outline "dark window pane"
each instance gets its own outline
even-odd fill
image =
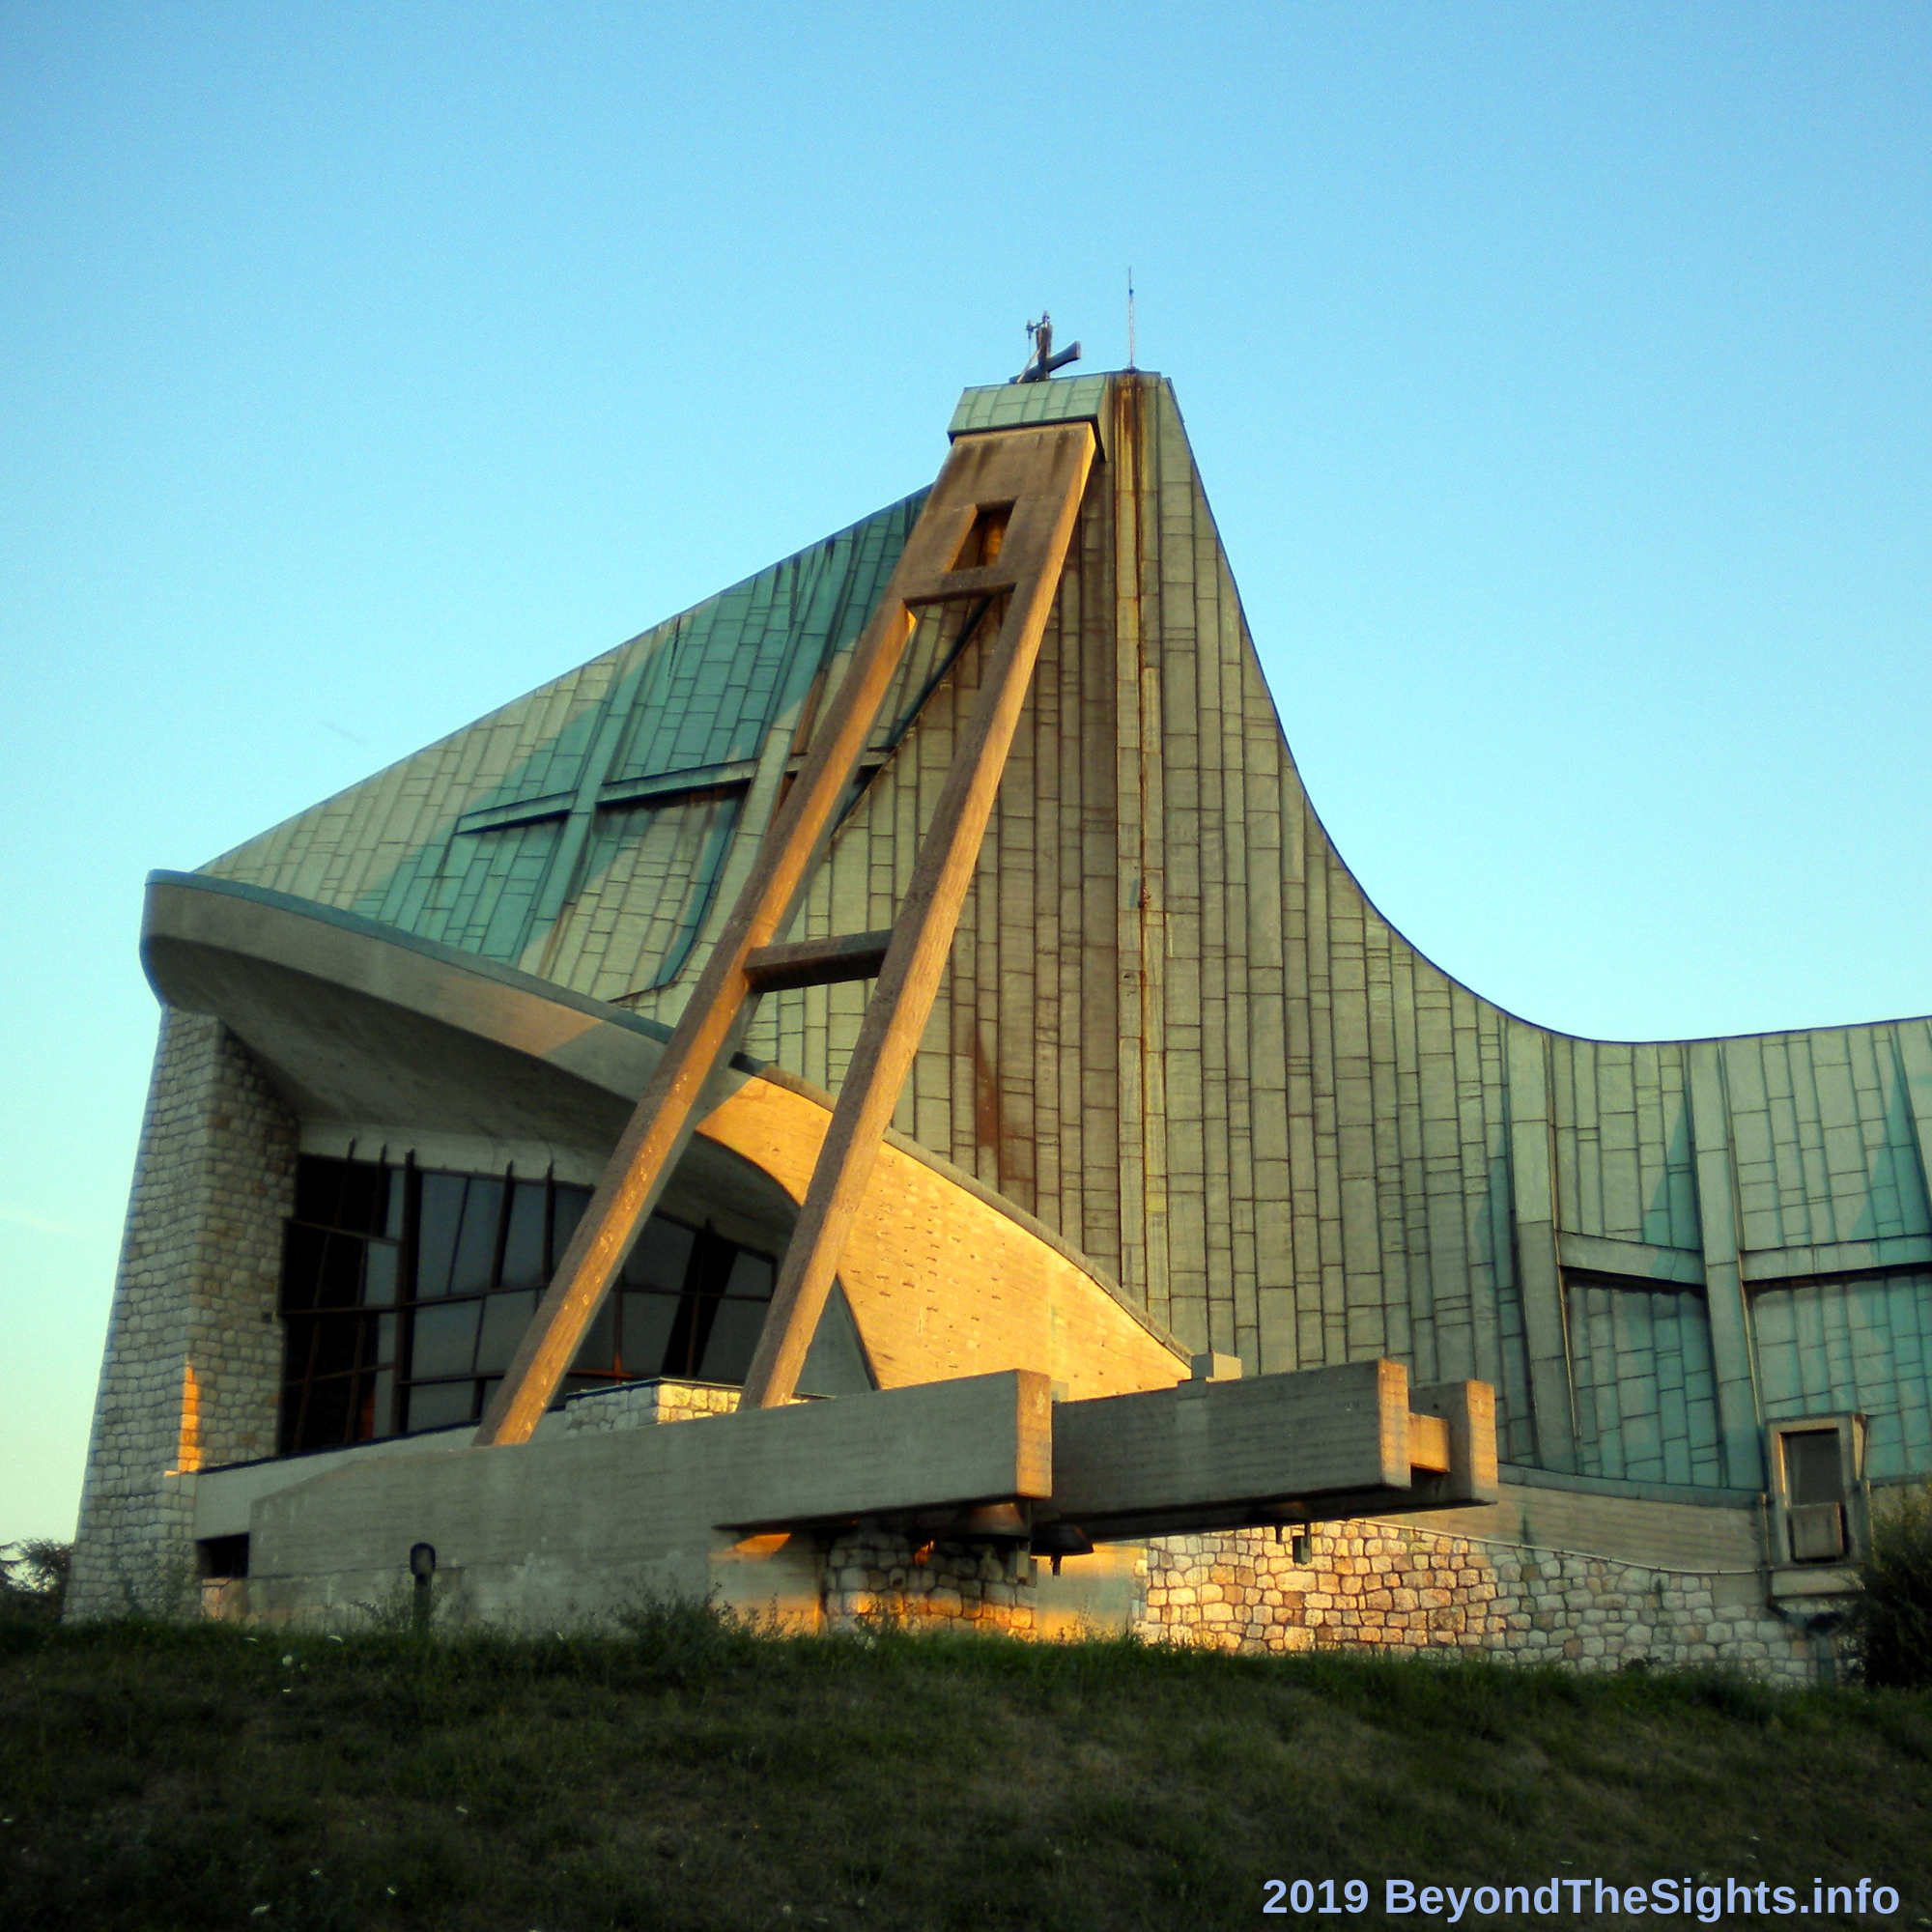
[[[718,1297],[694,1293],[679,1297],[667,1345],[662,1372],[667,1377],[688,1378],[696,1377],[708,1336],[712,1313],[718,1304]]]
[[[500,1218],[505,1191],[503,1180],[473,1176],[469,1183],[450,1283],[451,1293],[481,1293],[493,1284]]]
[[[354,1424],[353,1440],[367,1441],[376,1434],[376,1393],[377,1378],[365,1374],[355,1378],[356,1399]]]
[[[297,1165],[295,1215],[297,1219],[324,1226],[337,1226],[337,1211],[342,1192],[343,1162],[313,1156],[301,1156]]]
[[[429,1174],[421,1177],[416,1295],[424,1300],[440,1297],[449,1293],[449,1279],[461,1220],[466,1185],[464,1177],[444,1174]]]
[[[498,1293],[485,1299],[476,1367],[479,1373],[497,1374],[506,1370],[536,1308],[538,1297],[536,1290]]]
[[[396,1347],[399,1317],[392,1313],[379,1317],[377,1331],[377,1350],[375,1359],[378,1364],[393,1364],[396,1359]]]
[[[573,1370],[582,1372],[611,1372],[615,1366],[615,1295],[607,1295],[602,1305],[586,1329],[572,1365]]]
[[[391,1306],[398,1300],[399,1250],[388,1241],[371,1240],[365,1248],[363,1302],[365,1306]]]
[[[590,1190],[578,1186],[558,1184],[554,1190],[554,1218],[549,1274],[554,1275],[590,1198]]]
[[[733,1259],[724,1291],[727,1295],[755,1298],[768,1301],[772,1294],[775,1279],[775,1264],[770,1258],[748,1251],[739,1251]]]
[[[1838,1435],[1835,1430],[1786,1434],[1782,1442],[1789,1503],[1797,1505],[1837,1502],[1843,1498]]]
[[[357,1366],[356,1357],[359,1323],[352,1314],[290,1317],[287,1331],[287,1373],[292,1379],[349,1371]]]
[[[655,1215],[648,1219],[627,1260],[622,1278],[627,1286],[675,1293],[683,1291],[696,1236],[692,1230]]]
[[[390,1176],[386,1169],[378,1164],[355,1161],[343,1163],[341,1194],[334,1226],[373,1235],[383,1234],[387,1223]]]
[[[664,1372],[665,1352],[678,1306],[677,1296],[628,1291],[622,1296],[621,1362],[626,1375],[633,1378],[655,1378]]]
[[[476,1414],[476,1386],[471,1380],[414,1386],[410,1392],[406,1429],[411,1432],[474,1421]]]
[[[501,1278],[505,1286],[535,1287],[544,1285],[547,1279],[545,1264],[545,1205],[547,1189],[543,1182],[518,1181],[513,1189]]]
[[[398,1193],[389,1171],[378,1163],[302,1156],[297,1164],[296,1219],[369,1235],[383,1233],[389,1217],[391,1193]]]
[[[565,1397],[587,1390],[604,1388],[610,1385],[608,1378],[572,1374],[564,1378],[559,1390],[559,1397]]]
[[[317,1230],[290,1223],[285,1230],[280,1305],[285,1314],[308,1310],[316,1307],[319,1281],[324,1264],[327,1236]]]
[[[324,1308],[351,1309],[361,1305],[362,1268],[365,1245],[357,1236],[342,1234],[331,1234],[325,1236],[317,1288],[317,1305]]]
[[[419,1308],[413,1319],[411,1377],[413,1381],[472,1372],[480,1304],[474,1300]]]
[[[717,1302],[702,1358],[701,1380],[742,1384],[767,1313],[767,1302],[742,1299],[726,1299]]]
[[[352,1439],[351,1429],[356,1390],[355,1378],[342,1376],[313,1382],[308,1387],[299,1448],[311,1448],[340,1444]]]
[[[304,1380],[312,1371],[310,1357],[317,1331],[317,1320],[311,1316],[290,1316],[285,1322],[284,1335],[285,1378],[293,1383]]]
[[[360,1305],[364,1242],[355,1236],[290,1225],[285,1235],[282,1307],[287,1313],[316,1308],[348,1308]]]

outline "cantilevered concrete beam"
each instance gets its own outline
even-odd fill
[[[1384,1359],[1242,1380],[1184,1382],[1173,1388],[1057,1405],[1053,1413],[1053,1496],[1035,1520],[1058,1518],[1096,1541],[1492,1502],[1497,1494],[1493,1393],[1484,1382],[1442,1383],[1415,1393],[1424,1407],[1413,1408],[1404,1365]]]

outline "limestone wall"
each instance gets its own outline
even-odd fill
[[[731,1413],[738,1407],[741,1390],[730,1386],[660,1379],[620,1384],[608,1390],[585,1391],[565,1402],[561,1428],[568,1434],[603,1433]]]
[[[1148,1548],[1144,1608],[1135,1628],[1148,1638],[1184,1639],[1234,1649],[1298,1651],[1320,1647],[1367,1646],[1399,1656],[1456,1651],[1508,1656],[1524,1662],[1563,1661],[1587,1669],[1726,1663],[1779,1680],[1815,1682],[1818,1666],[1810,1641],[1765,1606],[1761,1573],[1665,1569],[1597,1554],[1493,1542],[1413,1526],[1356,1520],[1317,1526],[1308,1537],[1305,1560],[1295,1561],[1293,1540],[1256,1530],[1161,1540]]]
[[[97,1403],[68,1603],[73,1617],[111,1615],[132,1606],[171,1605],[188,1589],[193,1571],[193,1492],[199,1468],[273,1453],[282,1336],[275,1311],[284,1218],[293,1208],[296,1123],[241,1043],[212,1017],[168,1009],[163,1016],[122,1251]]]
[[[1163,1539],[1128,1552],[1135,1587],[1128,1628],[1151,1641],[1193,1643],[1233,1650],[1290,1653],[1324,1648],[1367,1648],[1401,1657],[1463,1653],[1595,1669],[1723,1664],[1789,1684],[1814,1683],[1820,1667],[1812,1643],[1764,1606],[1760,1573],[1670,1570],[1588,1553],[1531,1548],[1367,1520],[1319,1526],[1298,1562],[1291,1539],[1257,1530]],[[955,1622],[1025,1635],[1069,1628],[1053,1610],[1057,1586],[1031,1557],[976,1545],[913,1542],[885,1532],[855,1532],[830,1544],[823,1558],[824,1626],[847,1629],[874,1617],[911,1625]],[[1069,1560],[1065,1575],[1071,1580],[1094,1557]]]

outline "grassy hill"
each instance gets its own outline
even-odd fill
[[[644,1610],[620,1634],[545,1637],[281,1634],[162,1625],[0,1627],[0,1922],[9,1927],[365,1928],[586,1932],[591,1928],[1119,1928],[1629,1923],[1597,1911],[1591,1882],[1682,1885],[1689,1910],[1646,1915],[1660,1925],[1777,1923],[1776,1912],[1721,1908],[1699,1886],[1783,1884],[1808,1908],[1813,1881],[1896,1889],[1889,1917],[1807,1913],[1805,1924],[1932,1925],[1932,1693],[1768,1690],[1735,1678],[1654,1673],[1597,1678],[1495,1665],[1233,1657],[1109,1642],[1058,1646],[884,1632],[872,1638],[779,1640],[690,1609]],[[1391,1916],[1390,1880],[1457,1889],[1584,1881],[1553,1913],[1478,1894]],[[1284,1889],[1267,1916],[1268,1880],[1335,1881],[1333,1899]]]

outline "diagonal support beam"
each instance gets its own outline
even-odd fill
[[[611,1157],[542,1302],[473,1438],[475,1447],[524,1442],[544,1413],[643,1223],[656,1204],[750,1021],[757,996],[755,962],[788,926],[833,834],[837,811],[902,661],[919,608],[1004,594],[1009,607],[992,655],[1005,665],[1023,632],[1032,629],[1024,664],[1031,668],[1093,456],[1092,428],[1074,423],[963,437],[954,444],[838,692],[820,719],[804,765],[768,830],[743,893],[698,978],[687,1008]],[[978,823],[981,832],[1013,722],[1007,721]],[[921,898],[926,864],[923,852],[897,935]],[[897,937],[882,967],[881,990],[892,974]],[[967,738],[983,753],[992,740],[976,729]],[[976,830],[964,871],[969,878],[980,833]],[[949,941],[963,879],[944,927]],[[950,780],[939,821],[954,792]]]
[[[745,1408],[788,1403],[833,1282],[840,1253],[930,1011],[1032,674],[1092,461],[1093,439],[1066,435],[1051,452],[1051,483],[1040,492],[1057,499],[1057,516],[1036,551],[1028,554],[982,674],[980,694],[955,754],[913,873],[776,1287],[741,1400]],[[1017,539],[1009,532],[998,555],[1001,566],[1011,560]]]

